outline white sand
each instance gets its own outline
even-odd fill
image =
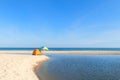
[[[25,55],[19,54],[21,55],[17,54],[1,54],[0,52],[0,80],[39,80],[39,79],[35,73],[34,71],[35,67],[39,65],[42,61],[48,60],[48,57],[43,55],[39,56],[35,56],[28,54],[30,55]]]
[[[84,54],[82,55],[89,54],[93,55],[91,54],[95,55],[93,54],[103,55],[101,54],[108,55],[112,55],[110,54],[115,55],[120,55],[120,51],[102,51],[96,50],[98,51],[93,51],[89,50],[91,51],[42,51],[42,53],[47,54]],[[32,50],[27,50],[29,51],[25,50],[27,51],[18,51],[20,50],[15,51],[9,50],[8,51],[2,50],[4,51],[0,50],[0,53],[10,53],[15,54],[16,53],[25,54],[29,54],[33,52]]]

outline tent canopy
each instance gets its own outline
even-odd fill
[[[39,49],[47,51],[48,50],[49,50],[47,47],[43,46]]]

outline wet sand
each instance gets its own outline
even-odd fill
[[[49,54],[75,54],[88,55],[120,55],[120,51],[93,51],[89,50],[91,51],[43,51],[43,53],[47,54],[51,53]]]

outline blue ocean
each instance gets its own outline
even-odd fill
[[[50,60],[47,61],[42,63],[42,64],[39,70],[38,69],[40,80],[120,80],[120,55],[87,55],[71,54],[48,54],[50,55],[46,55],[50,57]]]
[[[76,51],[89,50],[93,50],[91,51],[95,50],[99,50],[110,51],[120,51],[120,48],[49,48],[50,51],[74,51],[78,50]],[[37,48],[35,48],[0,48],[0,50],[33,50]],[[40,49],[39,47],[38,49]]]

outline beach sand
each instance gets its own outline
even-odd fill
[[[88,51],[90,50],[85,50],[81,51],[42,51],[43,54],[77,54],[90,55],[88,54],[92,55],[96,55],[94,54],[99,55],[120,55],[120,51],[107,51],[95,50],[91,51],[93,50]],[[27,55],[33,52],[32,50],[27,50],[29,51],[25,50],[25,51],[20,50],[22,51],[16,50],[17,51],[13,50],[5,50],[7,51],[3,50],[0,50],[0,53],[6,53],[17,54],[15,53],[19,54],[23,54],[23,55],[27,54]]]
[[[29,55],[27,54],[22,55],[24,54],[8,54],[8,53],[6,54],[0,53],[0,80],[40,80],[37,76],[35,72],[35,68],[39,66],[40,68],[40,63],[42,63],[44,61],[49,59],[47,56],[43,55],[38,56],[34,56],[30,54]]]

